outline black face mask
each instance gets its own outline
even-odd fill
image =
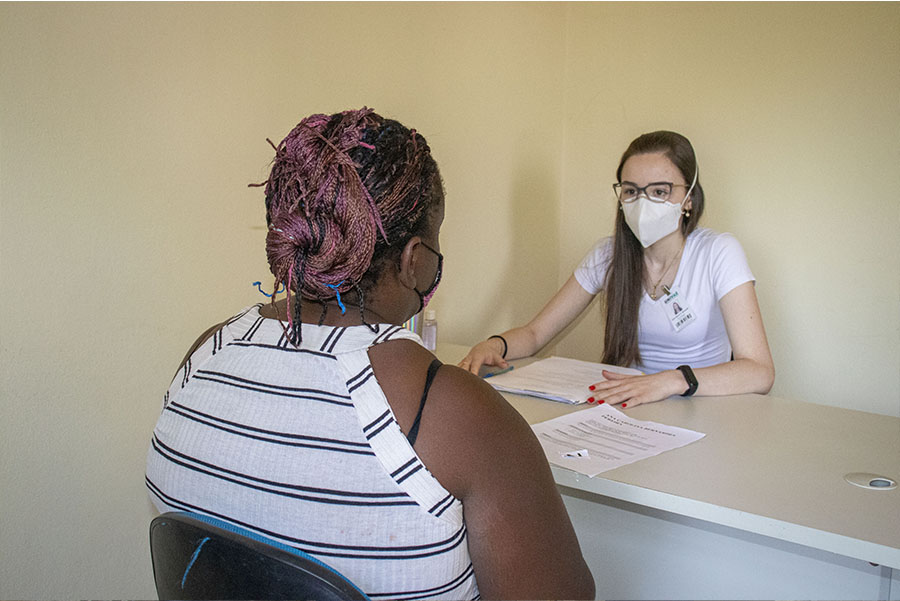
[[[438,265],[433,283],[430,285],[426,291],[422,292],[415,288],[414,289],[418,295],[420,300],[420,305],[417,314],[421,312],[428,303],[436,291],[442,276],[443,256],[440,252],[436,251],[422,241],[422,246],[423,246],[438,257]]]

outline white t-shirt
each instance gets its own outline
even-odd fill
[[[732,351],[718,303],[721,298],[738,286],[748,281],[755,281],[740,243],[731,233],[718,233],[705,228],[698,228],[687,237],[683,254],[669,296],[663,293],[655,302],[644,290],[639,311],[638,343],[642,364],[633,366],[647,373],[654,373],[686,364],[696,368],[719,364],[730,360]],[[597,242],[574,272],[576,280],[589,294],[596,294],[603,289],[612,251],[612,237],[606,237]],[[690,315],[694,318],[678,325],[679,319]]]

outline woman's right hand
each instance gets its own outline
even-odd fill
[[[503,358],[504,342],[497,338],[491,338],[472,347],[466,357],[458,363],[459,367],[477,375],[482,366],[492,366],[504,369],[508,366],[508,362]]]

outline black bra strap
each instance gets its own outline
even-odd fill
[[[414,445],[417,438],[418,432],[423,411],[430,388],[438,369],[442,364],[438,359],[434,359],[429,366],[424,389],[420,402],[420,406],[416,417],[411,427],[407,436],[410,445]]]

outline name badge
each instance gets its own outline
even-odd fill
[[[663,306],[667,316],[675,331],[679,332],[689,324],[696,319],[696,316],[688,305],[685,297],[681,295],[677,289],[670,289],[664,300]]]

